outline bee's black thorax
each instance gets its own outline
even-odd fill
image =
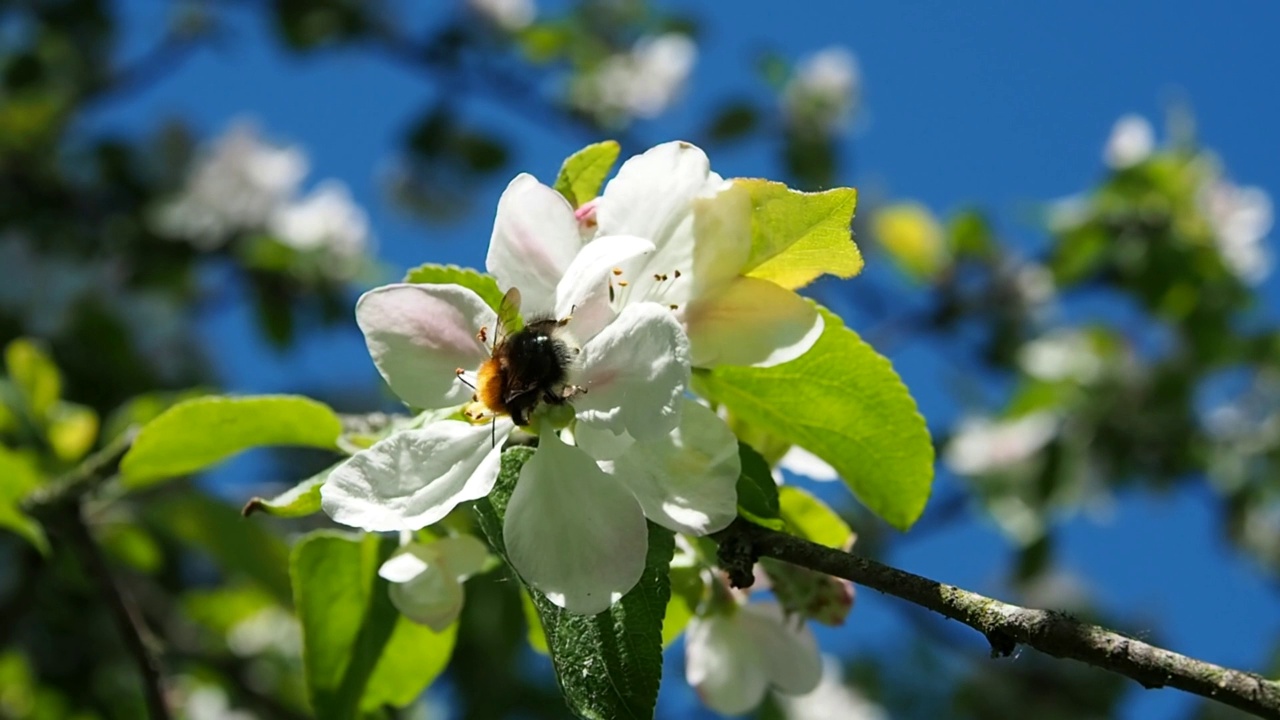
[[[503,400],[516,425],[527,425],[530,414],[541,401],[557,404],[565,402],[563,388],[568,380],[572,354],[570,347],[555,334],[562,324],[552,318],[532,321],[499,344],[494,354],[500,365],[503,377]]]

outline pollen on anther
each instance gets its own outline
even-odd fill
[[[626,287],[629,285],[628,281],[624,281],[621,280],[617,282],[620,287]]]
[[[616,276],[621,275],[624,271],[620,268],[616,267],[612,269],[612,273]]]
[[[466,372],[464,368],[459,367],[455,369],[455,373],[458,377],[462,375]]]

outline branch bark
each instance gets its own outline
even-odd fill
[[[1280,683],[1253,673],[1226,668],[1169,651],[1092,624],[1081,622],[1064,613],[1026,608],[1007,603],[769,529],[738,519],[728,528],[712,537],[719,543],[719,559],[735,587],[749,587],[753,581],[752,567],[760,557],[770,557],[857,583],[926,608],[971,627],[983,634],[991,645],[992,657],[1009,656],[1020,643],[1055,657],[1072,659],[1129,677],[1148,689],[1172,687],[1224,703],[1266,719],[1280,720]]]

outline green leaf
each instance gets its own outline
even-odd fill
[[[528,590],[540,619],[560,687],[572,712],[584,718],[644,718],[653,717],[662,667],[663,614],[670,600],[669,567],[674,549],[674,534],[649,522],[649,546],[645,572],[638,584],[610,609],[595,616],[576,615],[559,608],[535,590]],[[489,496],[475,504],[480,524],[495,551],[506,559],[501,527],[507,503],[523,465],[533,454],[533,448],[521,447],[504,452],[498,481]]]
[[[21,395],[33,420],[42,420],[61,395],[61,375],[51,359],[31,340],[24,338],[18,338],[9,343],[5,349],[5,362],[10,379]]]
[[[0,446],[0,529],[8,529],[28,541],[44,555],[48,555],[50,550],[47,538],[41,524],[21,510],[21,503],[28,493],[42,483],[43,479],[34,460],[26,455]]]
[[[84,457],[92,447],[98,435],[99,424],[97,414],[92,408],[72,403],[58,402],[53,407],[49,416],[48,441],[55,455],[64,462],[74,462]]]
[[[502,302],[503,293],[499,288],[496,279],[489,275],[473,269],[460,267],[455,265],[441,265],[428,263],[409,270],[404,279],[405,283],[426,284],[455,284],[472,290],[484,300],[488,306],[497,312]]]
[[[290,563],[295,605],[303,629],[305,674],[311,704],[319,720],[354,718],[388,705],[405,708],[443,671],[451,655],[456,635],[456,624],[438,634],[403,617],[390,602],[388,583],[377,576],[378,567],[395,551],[395,541],[373,535],[359,535],[322,531],[307,536],[295,546]]]
[[[605,180],[615,164],[620,153],[620,145],[615,141],[610,140],[590,145],[575,153],[565,160],[561,168],[554,186],[568,201],[575,208],[595,198],[600,192]]]
[[[832,465],[866,507],[900,529],[909,528],[921,515],[932,486],[934,451],[924,419],[891,364],[845,326],[837,315],[819,307],[825,322],[824,333],[810,351],[796,360],[769,368],[723,366],[700,374],[699,387],[738,416],[810,451]]]
[[[143,427],[120,465],[125,487],[142,487],[163,479],[196,472],[250,448],[266,446],[304,446],[333,449],[342,430],[340,419],[327,405],[303,396],[205,397],[178,403]]]
[[[838,549],[847,549],[854,538],[854,533],[847,523],[834,511],[820,500],[804,490],[794,486],[783,486],[778,489],[779,495],[781,518],[791,533],[815,543]]]
[[[321,488],[331,472],[339,465],[335,465],[303,481],[286,491],[272,498],[253,497],[246,503],[241,512],[243,516],[247,517],[255,512],[265,512],[270,515],[290,518],[311,515],[321,510]]]
[[[742,516],[756,523],[778,530],[784,529],[780,520],[778,488],[773,478],[768,464],[761,455],[748,445],[739,441],[739,452],[742,471],[736,486],[739,512]]]
[[[701,569],[693,564],[689,566],[672,567],[670,572],[671,594],[664,618],[662,635],[664,648],[670,646],[682,633],[694,616],[706,590],[701,574]]]
[[[838,188],[818,193],[806,193],[789,189],[784,184],[758,179],[736,179],[735,186],[741,185],[749,192],[752,206],[752,250],[744,274],[773,282],[788,289],[803,287],[825,273],[846,279],[858,274],[863,266],[863,260],[852,238],[851,224],[856,204],[856,189]]]
[[[525,587],[521,586],[520,593],[523,614],[527,624],[527,640],[534,651],[543,655],[550,655],[546,638],[537,609],[529,592]]]

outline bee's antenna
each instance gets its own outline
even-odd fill
[[[464,377],[466,371],[462,368],[457,368],[455,372],[457,379],[470,388],[474,391],[476,387]]]

